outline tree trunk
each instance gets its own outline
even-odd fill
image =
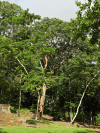
[[[39,108],[40,98],[40,94],[38,90],[38,95],[37,108],[36,116],[35,120],[37,120],[37,117]]]
[[[20,81],[20,85],[19,92],[20,90],[19,99],[19,106],[18,117],[20,117],[20,112],[21,100],[21,82],[22,76],[21,74]]]
[[[91,111],[91,115],[90,113],[91,121],[91,126],[92,124],[92,108]]]
[[[70,107],[70,121],[72,121],[72,107]]]
[[[96,127],[96,116],[93,116],[93,123]]]
[[[87,84],[86,83],[86,87],[84,91],[80,101],[78,106],[77,109],[76,113],[72,121],[70,122],[73,123],[78,113],[80,105],[81,105],[82,101],[83,98],[87,89],[89,85],[92,81],[93,79],[94,81],[95,76],[96,78],[97,74],[95,74],[94,78],[92,78],[90,82]]]
[[[40,101],[40,117],[42,120],[44,106],[45,99],[46,91],[47,88],[46,83],[43,83],[43,87]],[[48,55],[45,55],[45,70],[47,68],[49,57]],[[39,59],[40,63],[41,66],[43,72],[44,71],[43,68],[41,61]],[[44,77],[45,75],[45,71],[43,75]]]
[[[72,120],[72,112],[71,99],[71,87],[69,86],[70,99],[70,123]],[[69,84],[70,86],[70,82],[69,80]]]
[[[73,108],[73,116],[74,118],[75,110],[75,106]],[[74,90],[74,98],[75,96],[75,88]],[[75,105],[75,100],[74,99],[74,103]]]
[[[83,98],[86,91],[87,87],[86,87],[81,98],[79,105],[78,105],[76,113],[72,121],[70,122],[73,123],[78,113],[80,105],[81,105],[82,101]]]
[[[71,100],[71,92],[70,95],[70,123],[72,120],[73,115],[72,111]]]
[[[45,83],[43,83],[43,87],[41,96],[40,103],[40,117],[42,120],[44,106],[45,99],[46,91],[47,88]]]

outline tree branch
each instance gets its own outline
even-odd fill
[[[21,64],[21,65],[24,69],[27,75],[28,75],[28,73],[25,67],[16,56],[17,61]]]
[[[88,84],[87,84],[82,96],[78,106],[77,109],[76,113],[72,121],[71,120],[71,125],[73,123],[78,113],[80,105],[81,105],[82,101],[83,98],[87,89],[89,85],[92,81],[93,80],[94,80],[97,75],[96,73],[94,77],[95,78],[92,78]]]
[[[65,63],[65,61],[69,59],[69,57],[67,58],[66,56],[65,59],[62,63],[62,64],[56,67],[55,70]],[[70,56],[70,55],[69,54],[69,56]]]

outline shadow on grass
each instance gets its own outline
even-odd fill
[[[87,123],[79,122],[80,125],[85,127],[88,128],[93,128],[96,129],[94,128],[100,129],[100,126],[92,125],[88,125]]]
[[[42,120],[54,121],[53,120],[52,118],[46,118],[42,117]]]
[[[51,124],[52,122],[48,120],[37,120],[37,121],[34,119],[30,119],[25,121],[27,122],[25,123],[32,124],[36,125],[37,123],[44,124]]]
[[[7,132],[2,130],[4,129],[0,128],[0,133],[9,133]]]
[[[40,120],[36,122],[38,123],[47,124],[51,124],[52,122],[48,120]]]
[[[32,124],[36,125],[36,121],[32,119],[30,119],[25,121],[27,122],[25,123]]]
[[[84,131],[73,131],[73,133],[100,133],[100,131],[87,130],[87,129]]]

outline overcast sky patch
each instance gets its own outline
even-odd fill
[[[79,9],[75,3],[75,0],[5,0],[6,1],[11,2],[9,3],[14,3],[22,7],[22,9],[27,10],[25,9],[29,8],[29,12],[32,13],[34,13],[36,15],[40,15],[42,19],[43,18],[45,17],[54,18],[58,18],[64,21],[65,21],[69,22],[71,18],[75,19],[77,15],[76,15],[75,11],[76,13]],[[84,3],[88,0],[81,0],[82,3]],[[0,0],[3,1],[4,1],[4,0]]]

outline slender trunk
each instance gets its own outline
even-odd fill
[[[47,88],[46,83],[43,83],[43,87],[40,101],[40,117],[42,120],[44,106],[45,99],[46,91]],[[49,57],[48,55],[45,55],[45,70],[47,68]],[[40,66],[41,64],[42,71],[44,71],[43,68],[41,61],[40,62]],[[44,77],[45,75],[45,71],[43,75]],[[45,79],[45,81],[46,81],[46,80]]]
[[[47,88],[45,83],[44,82],[43,87],[45,91],[44,90],[44,95],[43,108],[42,115],[43,117],[44,105],[45,101],[46,91]]]
[[[96,116],[94,116],[93,119],[93,123],[96,127]]]
[[[86,91],[87,87],[86,87],[81,98],[79,105],[78,105],[76,113],[72,121],[70,122],[73,123],[78,113],[80,105],[81,105],[82,101],[83,98]]]
[[[83,121],[83,110],[82,112],[82,123]]]
[[[39,108],[40,98],[40,94],[38,90],[38,95],[37,108],[36,116],[35,120],[37,120],[37,117]]]
[[[94,78],[92,78],[90,82],[87,84],[86,83],[86,87],[84,91],[80,101],[78,106],[77,109],[76,113],[72,121],[70,122],[73,123],[78,113],[80,105],[81,105],[82,101],[83,98],[87,89],[89,85],[92,81],[93,79],[94,81],[95,76],[96,78],[97,74],[95,74]]]
[[[71,100],[71,92],[70,94],[70,121],[72,121],[72,111]]]
[[[92,124],[92,108],[91,111],[91,115],[90,113],[91,121],[91,126]]]
[[[72,121],[72,107],[70,107],[70,121]]]
[[[53,90],[52,93],[52,98],[51,103],[52,107],[50,108],[52,108],[52,112],[54,112],[54,102],[53,98],[54,100],[53,95]],[[48,103],[49,105],[49,102]]]
[[[18,117],[20,117],[20,112],[21,100],[21,90],[20,88],[20,92],[19,101],[19,106]]]
[[[45,83],[43,83],[43,87],[41,96],[40,103],[40,118],[42,119],[43,112],[45,99],[46,90],[47,88]]]
[[[73,117],[75,112],[75,107],[73,107]],[[74,90],[74,97],[75,99],[75,88]],[[74,104],[75,104],[75,100],[74,99]]]
[[[71,100],[71,87],[69,86],[70,99],[70,123],[72,120],[72,113]],[[70,82],[69,80],[69,84],[70,86]]]
[[[20,85],[19,92],[20,90],[19,99],[19,106],[18,117],[20,117],[20,112],[21,100],[21,80],[22,76],[21,74],[20,81]]]

